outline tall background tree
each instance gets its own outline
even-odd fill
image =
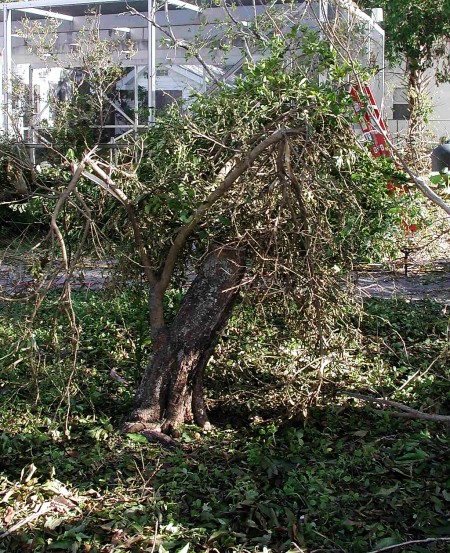
[[[360,6],[364,9],[381,7],[384,11],[384,20],[383,25],[386,31],[386,52],[387,60],[393,65],[405,66],[405,78],[408,90],[408,101],[410,113],[410,136],[413,141],[423,135],[426,125],[426,120],[429,113],[429,101],[427,93],[427,85],[432,78],[437,83],[447,82],[450,76],[450,3],[446,0],[420,0],[413,2],[406,0],[359,0]]]

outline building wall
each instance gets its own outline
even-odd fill
[[[14,72],[24,85],[33,86],[33,109],[36,114],[40,114],[38,125],[52,123],[52,114],[49,99],[54,98],[56,90],[64,77],[64,68],[33,68],[28,64],[14,64]],[[162,93],[162,103],[166,104],[180,96],[186,102],[193,90],[202,90],[203,84],[202,78],[193,74],[190,79],[188,74],[179,75],[169,67],[164,66],[156,78],[156,89]],[[127,92],[127,104],[131,110],[135,108],[134,95],[134,72],[132,68],[129,77],[123,83],[119,82],[116,88]],[[146,67],[138,67],[138,86],[142,91],[147,89]],[[119,127],[118,134],[127,130]],[[139,124],[145,124],[147,120],[141,120]],[[18,120],[23,126],[23,122],[19,116]],[[21,106],[17,106],[18,113]],[[124,123],[129,124],[129,120]]]
[[[394,138],[400,138],[406,134],[408,122],[404,117],[407,116],[407,87],[403,69],[399,67],[397,68],[390,68],[386,73],[385,100],[385,113],[388,123],[390,131]],[[450,139],[450,83],[439,85],[432,79],[427,87],[431,104],[433,109],[429,119],[430,143],[436,143],[443,139]]]
[[[434,109],[433,113],[430,119],[430,128],[439,139],[442,138],[450,139],[450,83],[446,83],[438,86],[434,86],[431,92]]]

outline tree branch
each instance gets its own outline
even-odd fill
[[[174,34],[169,21],[167,29],[161,25],[157,24],[155,19],[138,11],[127,3],[127,8],[131,14],[140,17],[144,19],[152,25],[163,34],[167,36],[172,42],[172,46],[184,49],[191,57],[196,59],[200,64],[211,79],[216,85],[221,84],[198,51],[194,52],[191,44],[187,40],[176,38]]]
[[[341,394],[351,397],[385,406],[392,407],[404,412],[412,418],[448,423],[450,422],[450,416],[442,415],[430,414],[422,412],[395,401],[380,398],[376,398],[353,392],[342,391]]]
[[[162,295],[166,290],[168,286],[179,254],[189,237],[195,229],[202,218],[217,201],[222,198],[244,172],[251,167],[255,160],[268,148],[280,141],[285,139],[286,136],[302,134],[305,129],[279,129],[263,140],[237,162],[225,177],[220,186],[210,193],[210,194],[200,206],[193,215],[191,221],[182,227],[178,233],[168,253],[158,285],[158,292]]]
[[[367,107],[376,130],[382,134],[397,162],[401,165],[403,169],[412,179],[417,187],[425,197],[437,205],[450,216],[450,206],[426,184],[424,180],[417,175],[409,166],[391,140],[386,131],[379,123],[378,118],[374,114],[370,103]],[[335,48],[339,52],[341,49],[346,55],[340,54],[342,59],[351,64],[354,74],[357,78],[360,90],[363,90],[363,84],[357,75],[358,74],[355,66],[355,62],[346,46],[328,23],[323,22],[316,16],[320,29],[328,38],[333,45],[337,44],[340,48]]]
[[[92,152],[85,155],[82,161],[76,169],[70,182],[60,196],[57,201],[51,217],[49,236],[50,236],[52,232],[55,234],[60,245],[62,254],[64,268],[67,274],[69,270],[69,265],[66,247],[64,241],[62,234],[57,223],[58,217],[65,203],[74,189],[75,189],[83,173],[85,165],[89,158]]]
[[[438,537],[436,538],[429,538],[418,540],[413,540],[404,542],[374,550],[373,550],[368,553],[382,553],[393,550],[397,548],[412,545],[429,543],[440,542],[446,542],[450,541],[450,537]]]
[[[151,286],[155,285],[157,281],[151,266],[150,259],[147,253],[141,231],[135,213],[134,207],[128,199],[124,192],[116,186],[114,182],[105,171],[100,168],[95,161],[89,159],[87,163],[101,178],[101,179],[87,172],[82,174],[100,186],[104,190],[110,194],[121,203],[124,207],[133,229],[135,241],[138,248],[141,261],[146,279]]]

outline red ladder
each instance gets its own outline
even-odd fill
[[[386,139],[387,128],[370,88],[368,84],[363,84],[362,88],[358,85],[352,85],[350,89],[350,94],[355,104],[353,104],[355,112],[359,117],[360,126],[365,139],[370,143],[370,151],[375,158],[382,156],[390,157],[391,155]],[[407,237],[411,237],[418,229],[418,225],[414,223],[410,224],[406,221],[402,219],[402,226]],[[386,186],[389,192],[401,194],[407,192],[404,186],[397,186],[392,183],[387,183]],[[407,246],[403,251],[404,255],[404,265],[405,275],[407,275],[407,266],[410,250]],[[367,109],[367,100],[371,109]],[[366,98],[361,99],[362,93]],[[375,126],[372,122],[375,121]]]
[[[386,142],[385,134],[387,130],[386,126],[377,105],[369,85],[364,84],[362,93],[367,97],[371,107],[371,112],[366,109],[367,105],[364,100],[361,100],[360,87],[356,85],[352,85],[350,89],[350,94],[354,101],[354,109],[356,114],[360,116],[363,111],[363,118],[360,117],[360,124],[364,138],[371,143],[370,150],[374,157],[387,156],[391,155]],[[376,122],[376,127],[373,126],[372,117]]]

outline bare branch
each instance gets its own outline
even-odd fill
[[[376,398],[357,393],[344,391],[343,390],[342,394],[347,396],[381,405],[395,408],[406,413],[412,418],[448,423],[450,422],[450,416],[442,415],[430,414],[422,412],[395,401],[380,398]]]
[[[62,253],[62,257],[65,270],[67,273],[69,269],[67,252],[61,232],[57,223],[57,219],[60,212],[71,193],[76,187],[83,173],[86,161],[88,160],[91,153],[89,153],[84,158],[77,168],[70,182],[59,198],[56,204],[51,218],[50,227],[50,233],[54,232],[60,245]]]
[[[443,210],[450,216],[450,206],[437,194],[427,185],[425,181],[413,172],[411,168],[407,165],[402,156],[394,146],[390,140],[386,137],[388,141],[390,147],[395,154],[397,160],[402,166],[404,170],[413,180],[417,187],[422,193],[427,198],[438,206]]]
[[[85,176],[100,186],[104,190],[110,194],[121,203],[124,207],[133,229],[134,237],[139,250],[139,253],[146,279],[151,286],[156,285],[156,278],[151,267],[150,259],[147,253],[139,224],[136,217],[134,207],[122,190],[115,186],[114,182],[105,171],[102,170],[95,161],[89,158],[88,164],[101,178],[96,177],[85,171]]]
[[[418,540],[413,540],[404,542],[374,550],[373,550],[368,553],[384,553],[388,551],[391,551],[398,548],[412,545],[421,544],[440,542],[450,542],[450,537],[438,537],[436,538],[429,538]]]
[[[173,46],[182,48],[198,61],[205,71],[215,84],[220,84],[220,82],[211,70],[198,51],[194,52],[192,48],[192,44],[185,40],[176,38],[170,26],[166,28],[156,23],[155,18],[151,18],[140,12],[128,4],[127,3],[127,8],[132,15],[139,16],[147,21],[163,34],[171,40]]]

